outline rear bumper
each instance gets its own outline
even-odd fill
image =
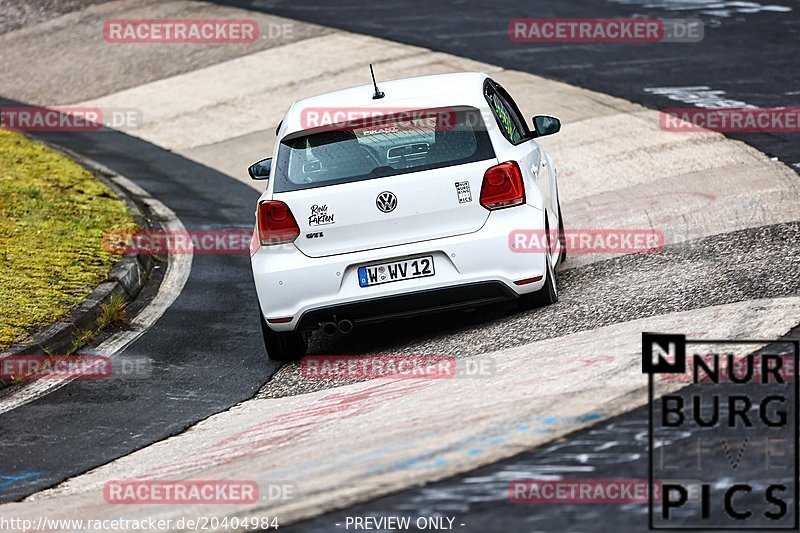
[[[517,295],[501,282],[483,282],[458,286],[426,290],[393,296],[386,296],[350,303],[320,308],[306,312],[299,319],[297,329],[303,330],[317,328],[319,323],[332,320],[334,316],[339,320],[347,318],[356,325],[360,325],[424,314],[451,311],[517,299]]]
[[[320,322],[331,320],[334,315],[361,323],[379,321],[425,313],[472,307],[511,299],[541,289],[544,280],[516,286],[515,281],[546,275],[544,253],[515,253],[509,246],[509,234],[516,229],[543,229],[542,211],[527,205],[493,212],[479,231],[468,234],[359,252],[316,258],[305,256],[293,245],[259,248],[251,258],[255,284],[262,313],[273,331],[285,331],[317,328]],[[357,266],[377,262],[390,261],[422,255],[433,255],[436,275],[430,277],[407,280],[362,288],[358,282]]]

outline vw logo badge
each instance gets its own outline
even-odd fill
[[[396,208],[397,204],[397,199],[395,195],[391,192],[386,191],[379,194],[376,200],[376,205],[379,210],[385,213],[392,212]]]

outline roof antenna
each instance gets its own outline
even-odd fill
[[[370,69],[374,86],[375,90],[375,94],[374,92],[372,99],[380,99],[384,97],[385,96],[384,92],[380,91],[379,90],[376,82],[374,73],[373,66],[374,65],[370,64]]]

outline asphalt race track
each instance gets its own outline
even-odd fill
[[[678,134],[658,131],[656,109],[712,105],[773,107],[798,105],[800,5],[790,1],[750,2],[654,0],[503,2],[402,2],[243,0],[203,2],[136,0],[69,8],[2,26],[0,56],[10,74],[0,75],[0,106],[69,104],[140,110],[144,122],[112,131],[35,133],[36,137],[90,159],[127,178],[167,207],[189,231],[251,228],[258,187],[247,179],[245,167],[273,149],[275,126],[292,100],[364,82],[362,68],[371,61],[386,78],[459,70],[483,70],[505,84],[527,115],[551,112],[565,119],[564,131],[544,143],[557,160],[567,227],[663,227],[667,245],[661,253],[613,256],[575,255],[559,272],[560,302],[549,308],[521,313],[507,306],[371,326],[349,336],[313,337],[311,354],[451,354],[460,360],[488,361],[493,373],[488,379],[429,384],[384,380],[356,382],[303,379],[297,364],[278,365],[265,358],[247,255],[193,255],[183,288],[155,324],[116,355],[151,360],[153,373],[145,380],[74,381],[27,402],[24,387],[0,392],[0,516],[105,517],[156,515],[278,516],[290,531],[344,531],[349,517],[452,517],[456,531],[643,531],[647,523],[647,506],[640,503],[524,505],[509,501],[509,481],[532,477],[647,479],[647,412],[640,354],[641,331],[681,331],[694,336],[798,339],[800,318],[800,145],[798,133]],[[532,45],[508,40],[508,21],[517,17],[699,17],[706,26],[701,43]],[[263,487],[282,479],[296,486],[295,499],[244,506],[152,507],[106,505],[101,494],[106,479],[183,478],[255,478]],[[105,19],[151,17],[255,18],[262,27],[289,24],[293,31],[246,46],[110,47],[96,37]],[[160,273],[134,305],[144,311],[158,294]],[[705,467],[720,472],[730,458],[719,453]],[[76,76],[68,58],[92,57]],[[755,483],[768,483],[762,472],[746,472]],[[773,345],[762,353],[784,352],[785,345]]]
[[[448,0],[434,3],[417,0],[403,3],[402,10],[389,3],[347,0],[333,4],[323,0],[296,2],[292,1],[220,0],[221,4],[234,5],[439,50],[501,66],[529,72],[623,98],[656,109],[692,106],[689,102],[669,99],[652,89],[668,87],[707,87],[709,91],[724,91],[708,98],[740,102],[729,106],[788,107],[798,105],[800,90],[796,74],[800,61],[795,52],[798,22],[791,10],[797,10],[796,2],[785,0],[758,2],[655,0],[625,0],[561,2],[557,0],[487,2]],[[655,46],[608,43],[576,44],[543,44],[515,43],[508,39],[507,22],[516,18],[552,17],[573,18],[634,16],[672,18],[699,18],[706,25],[702,43],[666,43]],[[734,136],[800,170],[800,146],[792,134],[750,133]]]
[[[152,359],[152,377],[139,380],[78,380],[50,394],[0,416],[0,431],[3,435],[0,464],[4,464],[1,502],[13,501],[180,432],[192,424],[252,396],[278,366],[264,358],[263,341],[251,332],[258,330],[257,302],[251,289],[251,275],[246,269],[246,255],[197,255],[193,258],[190,276],[179,298],[152,328],[118,355]],[[233,228],[253,215],[249,206],[257,197],[254,191],[217,172],[120,133],[105,131],[78,134],[50,133],[40,135],[45,140],[91,158],[128,177],[172,206],[187,228]],[[215,193],[220,183],[230,181],[224,198]],[[203,207],[188,199],[203,198]],[[47,437],[42,435],[41,427],[49,427]],[[3,100],[2,105],[17,105]]]

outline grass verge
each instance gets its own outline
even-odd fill
[[[104,279],[120,257],[105,250],[103,244],[104,233],[112,231],[135,231],[137,227],[128,206],[90,172],[69,158],[16,132],[0,130],[0,349],[19,341],[38,328],[58,320],[79,304]]]

